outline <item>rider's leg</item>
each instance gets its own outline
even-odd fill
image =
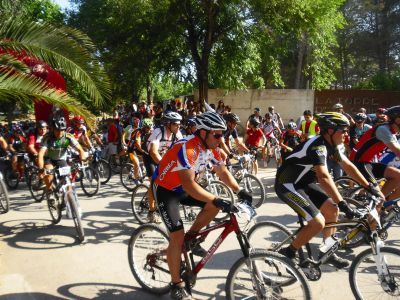
[[[308,224],[302,228],[298,233],[296,237],[293,241],[291,245],[296,249],[300,249],[301,247],[307,243],[315,236],[320,232],[322,231],[325,225],[325,220],[322,214],[318,214],[316,217],[306,223]]]
[[[339,219],[338,218],[339,211],[337,206],[331,199],[327,199],[322,205],[320,208],[320,210],[324,217],[326,223],[330,223],[335,222]],[[323,231],[323,240],[324,240],[336,232],[336,227],[331,227],[333,228],[325,228]]]
[[[11,159],[11,163],[12,169],[14,172],[15,173],[19,172],[18,171],[18,159],[17,155],[13,155]]]
[[[212,202],[207,202],[206,204],[196,218],[189,231],[192,232],[198,232],[204,227],[208,225],[215,217],[218,214],[219,210]]]
[[[386,181],[382,189],[382,193],[385,195],[387,200],[391,200],[400,197],[400,170],[396,168],[389,166],[391,167],[387,166],[384,172],[384,176],[386,179]]]
[[[168,248],[167,249],[167,260],[171,276],[172,283],[178,283],[182,280],[180,274],[180,266],[182,249],[184,238],[184,230],[182,230],[171,232],[169,236],[170,239]]]
[[[45,174],[43,178],[43,180],[46,186],[46,190],[50,190],[51,189],[51,185],[53,180],[53,175],[47,174]],[[53,170],[54,168],[55,167],[51,164],[45,164],[44,167],[44,169],[49,170]]]
[[[134,170],[134,178],[137,179],[140,177],[139,173],[139,169],[140,165],[138,157],[133,153],[129,153],[129,157],[131,162],[132,162]]]

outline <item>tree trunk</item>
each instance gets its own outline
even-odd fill
[[[151,80],[149,76],[147,76],[146,81],[146,90],[147,98],[147,102],[150,106],[153,102],[152,97],[152,84]]]
[[[301,78],[302,73],[304,56],[305,50],[305,45],[306,39],[304,34],[302,34],[302,37],[300,41],[299,39],[298,46],[298,54],[296,71],[294,87],[295,89],[299,89],[300,88]]]

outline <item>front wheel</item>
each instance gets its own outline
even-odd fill
[[[260,179],[259,179],[255,176],[251,174],[245,174],[243,178],[240,183],[240,186],[252,195],[252,203],[253,207],[258,208],[262,205],[265,200],[265,189]]]
[[[138,184],[134,189],[132,193],[131,200],[131,205],[134,216],[139,223],[144,224],[148,222],[147,218],[149,210],[149,206],[148,195],[149,188],[147,185],[143,184]]]
[[[81,213],[79,210],[76,194],[72,191],[69,191],[67,194],[72,216],[77,233],[80,242],[82,242],[85,238],[83,226],[81,222]]]
[[[234,263],[228,275],[226,283],[226,299],[305,299],[311,299],[311,291],[304,274],[287,258],[276,253],[265,251],[254,251],[247,257],[243,257]],[[289,285],[284,285],[281,283],[289,281],[293,283]]]
[[[350,267],[349,278],[351,289],[354,295],[357,300],[378,299],[400,299],[400,250],[396,248],[386,247],[382,247],[380,250],[380,255],[377,256],[372,253],[372,249],[368,249],[358,254]]]
[[[100,184],[99,174],[98,173],[94,168],[90,167],[84,167],[80,172],[80,184],[83,191],[86,196],[91,197],[97,194],[99,190]]]
[[[62,209],[65,204],[61,199],[60,195],[56,192],[49,192],[46,194],[48,207],[52,220],[53,224],[56,224],[60,222],[62,215]]]
[[[160,295],[169,292],[170,275],[166,257],[166,249],[168,248],[169,242],[168,234],[161,228],[153,224],[145,224],[136,229],[131,236],[128,247],[128,256],[130,269],[137,282],[141,285],[142,288],[151,293]]]
[[[109,162],[108,161],[104,159],[100,159],[96,164],[96,168],[94,168],[98,171],[101,185],[102,184],[105,184],[110,180],[112,173],[111,167]]]
[[[140,179],[136,179],[134,173],[134,165],[130,163],[126,163],[121,167],[120,174],[120,180],[123,186],[129,191],[133,191],[136,185],[138,184],[139,180]]]
[[[2,178],[0,178],[0,205],[2,212],[3,213],[7,213],[9,210],[9,198],[7,188]],[[0,175],[1,177],[1,173]]]
[[[40,178],[40,177],[39,173],[35,172],[32,172],[30,176],[28,178],[28,187],[31,194],[33,198],[36,202],[40,202],[43,200],[44,196],[44,189],[42,186],[42,181]]]
[[[19,175],[10,168],[11,169],[6,169],[4,175],[4,179],[7,186],[10,190],[14,190],[18,187],[20,179],[19,180]]]

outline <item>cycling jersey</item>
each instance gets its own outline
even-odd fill
[[[25,137],[19,134],[15,134],[10,137],[10,142],[14,149],[18,152],[25,152],[25,151],[27,140]]]
[[[256,130],[254,130],[250,128],[246,132],[247,137],[246,142],[245,140],[246,145],[253,147],[258,147],[263,136],[263,133],[261,129],[260,128],[256,128]]]
[[[395,135],[395,131],[391,131],[389,124],[382,124],[370,129],[361,136],[358,142],[351,152],[350,156],[350,160],[354,162],[369,163],[373,162],[375,156],[380,154],[385,148],[387,148],[386,144],[392,143],[394,144],[398,143]]]
[[[67,160],[67,151],[69,146],[76,148],[79,144],[72,134],[65,132],[61,138],[57,139],[53,134],[49,134],[44,137],[42,148],[48,149],[47,150],[45,157],[49,158],[52,160]]]
[[[238,137],[237,129],[236,128],[230,129],[229,128],[223,133],[224,139],[225,141],[229,140],[229,139],[231,135],[233,139],[237,139]]]
[[[209,162],[210,163],[215,166],[223,163],[219,149],[213,150],[206,149],[200,139],[197,135],[192,135],[175,143],[170,150],[168,150],[161,160],[153,177],[155,184],[168,190],[180,193],[184,193],[180,178],[177,172],[181,170],[193,170],[197,174],[203,170]]]
[[[77,129],[75,128],[68,128],[66,131],[74,136],[75,139],[79,140],[83,134],[84,135],[87,131],[87,130],[86,126],[82,125],[81,127]]]
[[[262,129],[267,139],[271,139],[275,138],[274,134],[274,130],[278,127],[276,123],[272,121],[273,122],[268,123],[264,123]]]
[[[34,149],[35,147],[36,151],[39,151],[42,146],[42,145],[44,139],[44,135],[40,135],[33,133],[28,136],[28,145],[34,145]]]
[[[149,138],[146,145],[148,150],[149,148],[150,150],[150,145],[153,144],[157,144],[158,146],[158,152],[162,157],[171,146],[173,144],[177,141],[183,138],[183,137],[180,131],[179,131],[175,134],[170,133],[172,134],[171,135],[169,139],[167,139],[165,130],[167,129],[163,128],[156,128],[152,133]]]
[[[362,124],[364,125],[360,128],[356,126],[352,126],[350,129],[349,135],[350,137],[350,142],[349,144],[351,148],[354,148],[355,146],[355,142],[354,144],[353,139],[358,139],[366,132],[370,129],[371,129],[371,126],[367,124]]]

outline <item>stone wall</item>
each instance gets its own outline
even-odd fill
[[[233,91],[227,92],[226,90],[218,89],[209,89],[209,103],[213,103],[217,105],[218,100],[222,99],[225,105],[230,105],[234,113],[238,114],[241,120],[245,121],[253,112],[255,107],[260,107],[263,116],[268,110],[268,106],[275,106],[275,111],[279,112],[285,124],[292,118],[295,120],[303,114],[304,110],[308,109],[313,110],[314,104],[314,90],[276,89],[267,89],[261,90],[255,89],[251,89],[243,91]],[[195,100],[198,101],[198,92],[195,90]]]

